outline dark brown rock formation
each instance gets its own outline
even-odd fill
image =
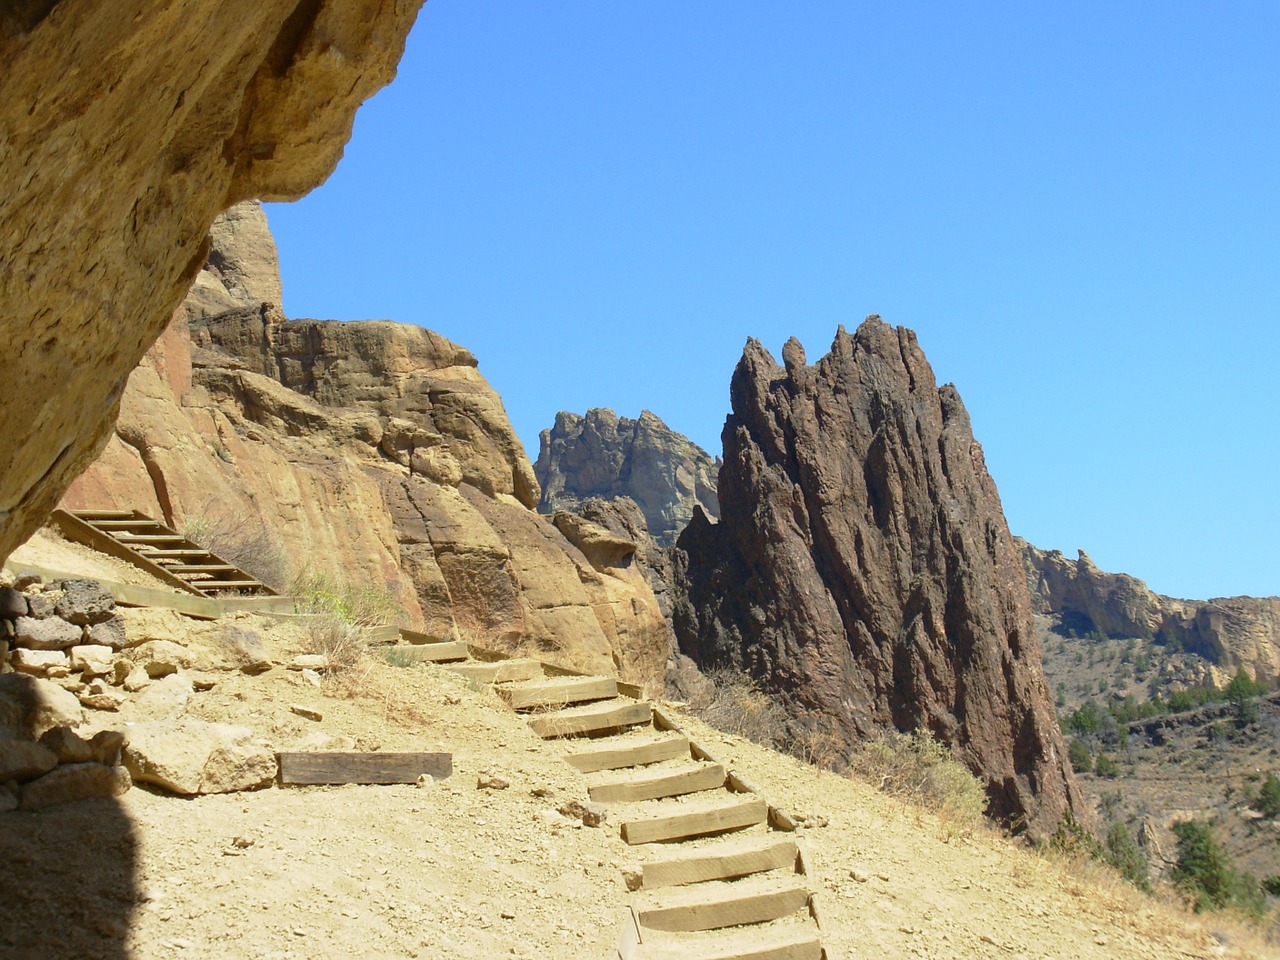
[[[563,411],[557,415],[554,427],[541,433],[540,451],[534,469],[543,493],[539,511],[577,510],[589,498],[613,499],[626,496],[635,501],[643,512],[649,533],[660,545],[669,546],[688,522],[696,505],[715,517],[719,515],[715,492],[718,462],[686,437],[673,431],[651,411],[643,411],[638,419],[619,418],[609,409],[592,408],[583,417]]]
[[[244,198],[295,199],[325,180],[342,154],[357,106],[390,80],[422,0],[260,0],[249,5],[206,0],[40,0],[0,8],[0,144],[0,334],[9,349],[0,412],[5,454],[0,462],[0,560],[41,524],[70,482],[95,459],[110,435],[127,377],[163,330],[205,260],[206,233],[216,214]]]
[[[1141,580],[1127,574],[1102,572],[1082,549],[1074,562],[1058,551],[1044,551],[1018,539],[1035,612],[1056,614],[1083,633],[1095,629],[1113,637],[1136,637],[1178,643],[1187,650],[1205,657],[1229,676],[1242,666],[1257,679],[1273,683],[1280,675],[1280,597],[1257,598],[1251,597],[1217,598],[1205,601],[1178,599],[1156,594]]]
[[[717,525],[698,512],[677,543],[676,632],[682,649],[702,665],[741,664],[786,702],[795,739],[832,730],[848,743],[886,728],[927,730],[951,747],[987,783],[990,814],[1038,832],[1051,831],[1067,808],[1081,809],[1045,683],[1021,563],[965,409],[953,385],[939,387],[913,333],[870,318],[852,336],[840,328],[829,354],[811,367],[794,338],[784,347],[782,368],[756,340],[749,341],[731,381],[732,412],[723,431],[725,454],[718,487],[722,518]]]

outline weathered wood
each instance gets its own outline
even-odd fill
[[[565,755],[564,760],[583,774],[599,771],[640,766],[690,756],[689,741],[683,736],[672,737],[664,734],[656,737],[639,738],[616,744],[608,743],[599,746],[578,750]]]
[[[693,851],[647,861],[641,865],[642,887],[648,889],[735,878],[780,869],[794,870],[797,862],[797,844],[792,840],[768,836],[732,839]]]
[[[411,630],[406,628],[394,628],[397,630],[399,639],[405,643],[420,644],[432,644],[448,642],[454,642],[445,637],[440,637],[418,631]]]
[[[280,783],[302,785],[333,784],[380,784],[415,783],[422,774],[428,774],[437,779],[448,777],[452,771],[452,755],[448,753],[413,752],[407,753],[338,751],[334,752],[279,752]]]
[[[450,665],[448,669],[468,679],[481,683],[511,682],[534,679],[543,676],[542,669],[538,661],[529,659],[516,659],[493,663],[469,663]]]
[[[801,928],[782,931],[752,931],[711,938],[700,938],[690,943],[672,942],[656,944],[643,944],[635,955],[635,960],[820,960],[824,954],[818,936],[814,931]]]
[[[602,803],[634,802],[664,798],[721,788],[725,781],[725,770],[721,765],[711,764],[681,769],[645,770],[630,772],[621,776],[616,775],[587,784],[590,800]]]
[[[641,928],[677,932],[690,932],[771,921],[806,908],[810,896],[807,888],[793,878],[764,877],[716,885],[711,891],[702,886],[646,895],[642,894],[635,906]]]
[[[158,564],[143,556],[70,512],[58,509],[50,515],[50,523],[66,538],[138,567],[161,581],[182,591],[203,597],[201,591]]]
[[[206,592],[212,589],[242,590],[262,588],[263,584],[256,580],[231,580],[201,579],[197,584],[201,590]]]
[[[384,648],[384,653],[394,651],[396,655],[415,662],[439,662],[465,660],[468,656],[466,644],[460,641],[416,645],[412,644],[394,644]]]
[[[564,706],[569,704],[614,698],[618,693],[616,680],[608,677],[574,677],[570,678],[559,678],[496,688],[498,693],[511,708],[517,710],[549,706]]]
[[[553,738],[591,734],[649,722],[651,718],[651,705],[647,702],[608,701],[586,708],[575,708],[531,717],[528,722],[531,729],[544,738]]]
[[[633,844],[668,841],[707,835],[751,826],[766,821],[767,805],[762,799],[754,798],[749,800],[735,800],[693,811],[642,818],[624,822],[620,828],[623,841]]]
[[[616,949],[618,960],[635,960],[640,943],[640,932],[638,923],[633,909],[628,905],[622,912],[619,934],[616,943]]]

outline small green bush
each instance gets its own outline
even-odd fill
[[[393,667],[405,669],[412,668],[420,665],[422,661],[413,655],[411,651],[407,650],[400,646],[393,645],[384,649],[383,658],[386,663]]]
[[[1068,748],[1068,758],[1074,771],[1078,773],[1089,772],[1093,767],[1093,758],[1088,746],[1084,741],[1078,738],[1072,738]]]
[[[1274,772],[1268,772],[1258,793],[1258,809],[1266,817],[1274,819],[1280,815],[1280,780]]]
[[[1149,864],[1147,858],[1133,840],[1125,824],[1116,821],[1108,829],[1106,841],[1106,860],[1128,881],[1143,890],[1149,890],[1151,886],[1149,876]]]
[[[1098,776],[1113,779],[1117,777],[1119,773],[1118,765],[1113,761],[1104,753],[1100,752],[1098,755],[1094,770]]]

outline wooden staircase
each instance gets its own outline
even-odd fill
[[[809,887],[811,871],[803,840],[794,834],[795,822],[761,798],[755,788],[679,729],[674,721],[632,687],[609,677],[581,676],[529,659],[481,661],[470,659],[441,665],[478,683],[489,684],[512,709],[527,716],[531,730],[563,747],[563,759],[585,776],[589,799],[606,806],[621,838],[641,856],[623,875],[633,898],[624,918],[617,948],[618,960],[832,960],[824,945],[818,899]]]
[[[137,511],[127,510],[65,511],[55,510],[50,521],[66,538],[130,563],[171,586],[205,597],[226,595],[275,596],[276,592],[251,575],[165,525]]]

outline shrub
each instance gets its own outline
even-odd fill
[[[731,667],[713,668],[705,674],[708,683],[689,703],[690,709],[706,723],[732,735],[741,736],[765,746],[776,748],[780,746],[785,736],[786,713],[781,705],[762,689],[748,673]]]
[[[1177,861],[1172,874],[1174,880],[1191,898],[1196,912],[1209,908],[1218,909],[1231,905],[1253,915],[1260,914],[1264,906],[1262,889],[1253,875],[1235,869],[1225,848],[1216,840],[1208,823],[1196,821],[1182,821],[1172,827],[1177,840]]]
[[[1077,856],[1099,860],[1104,860],[1104,852],[1102,846],[1097,839],[1085,826],[1075,819],[1071,812],[1067,811],[1049,841],[1050,848],[1068,856]]]
[[[365,655],[368,647],[368,639],[364,628],[332,613],[321,613],[306,620],[306,652],[324,655],[328,660],[327,672],[331,675],[347,671],[355,667]]]
[[[1093,758],[1088,746],[1080,738],[1072,738],[1068,748],[1068,758],[1074,771],[1078,773],[1089,772],[1093,767]]]
[[[1117,764],[1113,761],[1104,753],[1100,752],[1098,755],[1094,770],[1098,776],[1113,779],[1118,776],[1119,770]]]
[[[336,579],[330,575],[305,570],[293,579],[288,592],[298,598],[299,612],[332,615],[345,622],[362,627],[382,626],[397,623],[403,616],[403,611],[389,590],[372,586],[359,587]]]
[[[1128,881],[1143,890],[1150,890],[1149,865],[1146,857],[1133,840],[1125,824],[1117,822],[1112,824],[1108,830],[1106,841],[1106,860]]]
[[[927,733],[919,731],[909,734],[889,731],[862,745],[851,757],[850,771],[890,795],[912,799],[947,822],[964,830],[971,830],[981,823],[987,800],[982,782],[952,756],[950,750]]]
[[[1280,780],[1274,772],[1269,772],[1263,782],[1258,795],[1258,809],[1264,816],[1273,819],[1280,815]]]
[[[402,647],[393,645],[386,648],[383,652],[383,659],[388,665],[398,668],[412,668],[419,665],[423,662],[411,652]]]
[[[201,509],[186,516],[177,530],[180,534],[251,575],[274,590],[283,591],[289,583],[289,567],[285,553],[270,532],[255,519],[234,516],[218,505],[206,503]]]

